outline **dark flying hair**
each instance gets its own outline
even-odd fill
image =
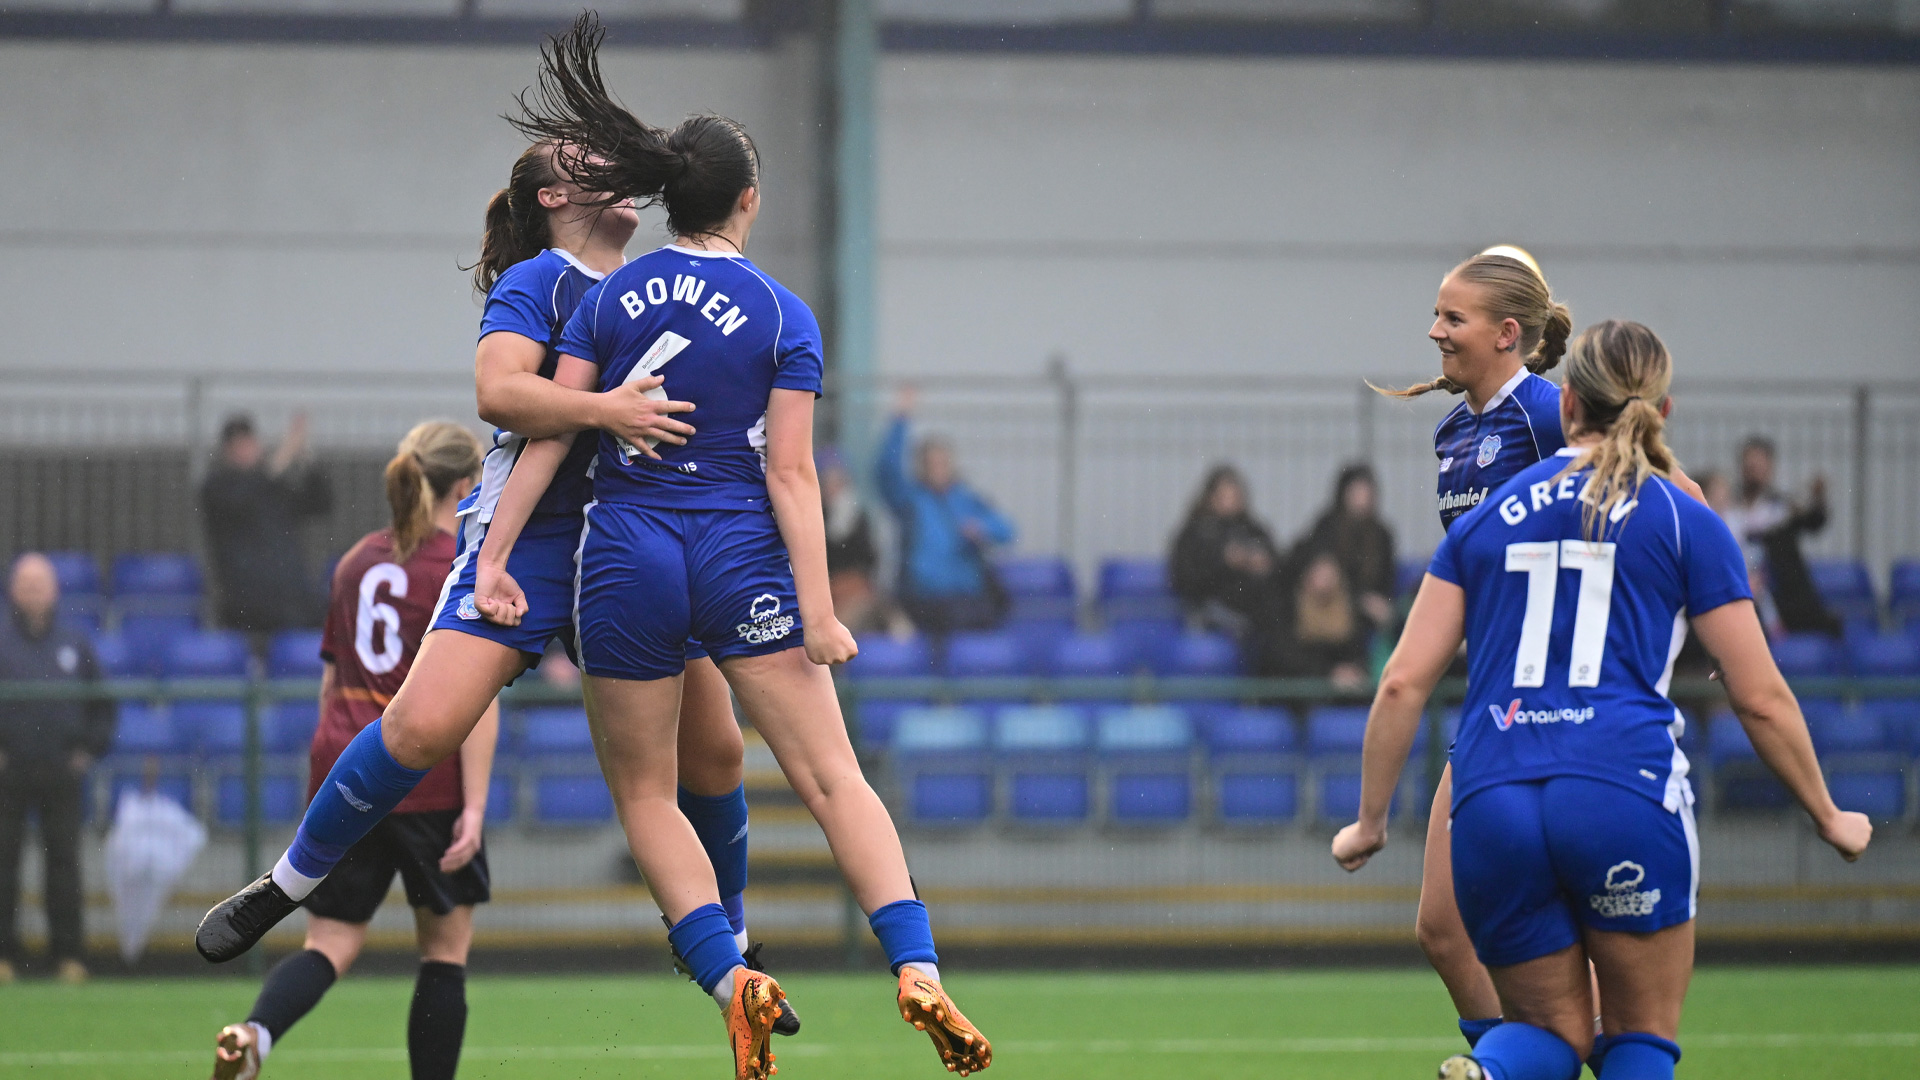
[[[758,184],[759,157],[753,143],[739,123],[718,115],[692,115],[670,130],[649,125],[635,117],[606,91],[596,54],[606,32],[593,11],[580,15],[567,33],[550,38],[542,48],[542,64],[537,86],[517,96],[521,114],[506,118],[527,136],[558,148],[551,156],[556,170],[584,190],[601,193],[606,203],[632,197],[638,206],[661,205],[666,211],[668,229],[680,236],[712,235],[728,221],[742,192]]]
[[[537,255],[551,245],[549,213],[539,202],[539,191],[560,182],[555,170],[553,144],[538,141],[524,150],[513,164],[508,186],[495,193],[488,202],[479,260],[472,268],[475,288],[482,294],[488,293],[501,274],[511,266]]]

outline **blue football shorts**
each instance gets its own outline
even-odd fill
[[[507,570],[524,592],[528,608],[518,626],[501,626],[483,618],[473,600],[478,553],[488,527],[471,514],[460,517],[456,541],[459,552],[449,573],[431,629],[451,629],[489,640],[523,652],[529,665],[537,663],[550,641],[559,638],[573,662],[578,663],[574,610],[582,516],[567,514],[535,514],[529,519],[508,558]],[[688,659],[703,655],[695,646],[682,642]]]
[[[1691,808],[1683,803],[1677,812],[1625,787],[1585,777],[1558,777],[1547,780],[1496,785],[1473,793],[1454,810],[1451,828],[1454,889],[1463,921],[1482,963],[1493,967],[1508,966],[1551,954],[1578,942],[1582,925],[1596,930],[1647,933],[1686,922],[1695,916],[1698,888],[1698,840]]]
[[[691,649],[697,647],[715,660],[769,654],[802,645],[803,636],[788,553],[770,511],[656,509],[627,503],[589,503],[580,549],[579,628],[584,672],[597,676],[642,681],[670,677],[683,671]]]

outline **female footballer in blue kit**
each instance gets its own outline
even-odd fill
[[[1442,377],[1392,394],[1406,399],[1439,389],[1465,396],[1436,426],[1433,443],[1439,464],[1438,507],[1444,530],[1514,474],[1556,453],[1565,444],[1558,418],[1560,389],[1539,374],[1559,364],[1571,327],[1570,312],[1553,298],[1539,267],[1519,249],[1495,247],[1455,267],[1441,282],[1429,335],[1442,353]],[[1476,958],[1454,902],[1448,827],[1452,772],[1450,763],[1440,779],[1429,818],[1417,921],[1417,940],[1450,993],[1469,1045],[1500,1022],[1499,999],[1483,965]]]
[[[991,1047],[942,990],[926,908],[915,897],[901,845],[888,813],[859,771],[827,668],[856,655],[854,639],[835,617],[828,588],[823,520],[810,440],[822,368],[818,326],[805,304],[742,255],[760,207],[758,151],[740,125],[715,115],[694,116],[670,131],[646,125],[609,99],[595,57],[602,33],[590,13],[546,53],[540,91],[519,122],[530,135],[582,150],[559,155],[558,167],[583,188],[662,204],[673,243],[629,262],[590,291],[565,330],[555,380],[564,386],[613,388],[639,374],[660,372],[674,396],[695,403],[698,431],[654,456],[611,434],[601,436],[581,549],[577,605],[583,664],[605,768],[635,860],[668,921],[675,950],[724,1012],[738,1080],[763,1080],[774,1069],[766,1031],[784,992],[773,979],[746,969],[720,908],[712,869],[673,797],[677,715],[689,638],[712,655],[825,836],[897,977],[902,1017],[930,1034],[945,1066],[964,1075],[990,1065]],[[536,614],[542,598],[525,593],[511,572],[515,540],[550,472],[569,453],[570,435],[531,444],[507,486],[481,550],[477,601],[484,614],[507,625]]]
[[[1456,900],[1475,950],[1490,972],[1506,1020],[1441,1067],[1442,1080],[1574,1080],[1586,1058],[1602,1080],[1669,1080],[1681,1055],[1677,1031],[1692,964],[1699,863],[1687,759],[1676,742],[1684,721],[1666,693],[1689,621],[1719,665],[1730,700],[1761,759],[1781,778],[1830,845],[1851,862],[1867,848],[1872,829],[1864,815],[1840,811],[1828,795],[1798,704],[1775,666],[1754,610],[1740,548],[1722,521],[1671,479],[1677,465],[1663,438],[1672,360],[1657,336],[1639,323],[1608,321],[1587,329],[1572,343],[1559,413],[1569,446],[1501,484],[1451,529],[1435,555],[1377,693],[1367,731],[1360,819],[1334,838],[1333,856],[1351,871],[1384,846],[1389,803],[1428,697],[1464,639],[1468,644],[1468,689],[1455,746],[1451,844]],[[1599,985],[1602,1034],[1594,1035],[1589,960]]]
[[[507,628],[482,620],[472,601],[475,557],[504,484],[528,439],[591,425],[635,442],[683,443],[694,428],[672,416],[693,406],[648,397],[661,380],[646,378],[599,395],[562,388],[551,383],[560,331],[587,290],[624,262],[624,249],[639,221],[631,202],[592,199],[555,171],[553,143],[530,146],[514,164],[509,185],[490,200],[475,285],[487,295],[476,359],[476,387],[482,419],[501,425],[484,465],[481,484],[461,506],[459,549],[431,626],[406,681],[383,711],[343,752],[307,811],[294,844],[271,873],[208,913],[196,941],[203,955],[217,963],[241,954],[306,897],[341,857],[436,765],[460,746],[498,692],[538,659],[555,636],[571,645],[575,566],[591,452],[577,454],[551,475],[515,552],[513,573],[539,600],[536,617]],[[744,746],[724,682],[711,661],[697,655],[689,662],[680,733],[680,797],[718,873],[729,924],[740,948],[747,949],[741,894],[746,882],[746,807],[742,782]],[[778,1027],[784,1035],[797,1030],[799,1020],[784,1006]]]

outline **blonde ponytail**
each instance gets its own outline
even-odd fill
[[[1582,492],[1584,534],[1597,542],[1610,524],[1630,514],[1641,486],[1652,474],[1670,478],[1678,467],[1677,459],[1665,442],[1662,409],[1670,389],[1672,365],[1668,350],[1654,332],[1640,323],[1609,319],[1586,329],[1574,340],[1568,353],[1565,393],[1575,394],[1584,414],[1579,428],[1568,435],[1600,434],[1601,440],[1573,459],[1556,479],[1590,468],[1593,473]]]
[[[403,562],[412,556],[433,532],[435,504],[447,495],[459,480],[476,477],[482,457],[480,442],[468,429],[451,421],[438,420],[419,423],[400,441],[396,455],[385,468],[385,487],[390,509],[395,558]]]
[[[1570,309],[1553,298],[1540,268],[1516,248],[1493,248],[1458,265],[1446,275],[1480,287],[1485,313],[1497,322],[1513,318],[1522,329],[1518,344],[1528,370],[1540,375],[1556,367],[1564,354],[1572,325]],[[1443,375],[1431,381],[1399,389],[1366,384],[1381,395],[1409,400],[1439,389],[1457,395],[1466,388]]]

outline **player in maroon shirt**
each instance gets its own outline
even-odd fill
[[[366,939],[368,924],[399,873],[415,915],[421,959],[407,1032],[414,1080],[450,1080],[455,1074],[467,1016],[463,981],[475,905],[489,900],[489,875],[481,831],[499,722],[495,703],[455,754],[434,768],[392,813],[349,850],[338,866],[303,902],[310,916],[304,949],[272,969],[247,1021],[221,1030],[213,1073],[215,1080],[253,1080],[274,1044],[355,961]],[[437,609],[437,601],[455,553],[455,506],[475,485],[483,453],[478,439],[457,423],[434,421],[417,425],[402,441],[385,474],[393,524],[361,539],[340,561],[333,578],[322,648],[321,718],[311,749],[309,799],[353,736],[377,719],[403,681]]]

